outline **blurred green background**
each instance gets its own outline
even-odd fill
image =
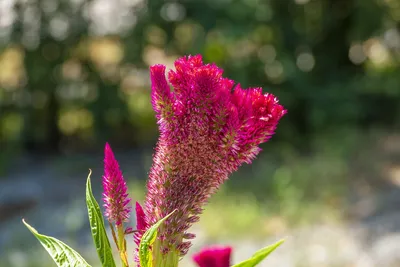
[[[88,167],[94,168],[94,177],[100,181],[102,164],[102,150],[106,140],[112,145],[128,180],[135,199],[143,200],[145,180],[158,134],[150,99],[148,66],[161,63],[173,69],[173,62],[178,56],[201,53],[206,62],[214,62],[225,70],[225,75],[246,87],[262,86],[265,91],[274,93],[288,110],[272,140],[262,146],[264,151],[252,165],[241,167],[211,200],[200,222],[194,229],[199,237],[191,252],[206,244],[218,243],[234,245],[234,261],[246,258],[256,249],[284,236],[288,241],[277,255],[266,266],[380,266],[385,267],[400,266],[400,257],[396,251],[400,245],[400,37],[400,0],[102,0],[0,0],[0,266],[47,266],[51,261],[39,251],[39,245],[19,221],[24,216],[40,231],[57,236],[83,248],[87,255],[93,254],[84,207],[84,183]],[[34,263],[28,260],[28,255],[36,255]],[[182,266],[191,266],[189,257]],[[101,189],[99,184],[95,191],[100,196]]]

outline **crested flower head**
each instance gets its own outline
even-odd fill
[[[230,257],[232,249],[231,247],[226,247],[214,246],[216,247],[211,247],[202,249],[201,251],[193,256],[193,260],[196,262],[199,267],[229,267],[230,265]]]
[[[242,89],[239,85],[234,86],[234,81],[223,77],[223,70],[212,64],[204,64],[200,55],[180,58],[175,63],[175,69],[168,72],[169,83],[174,87],[172,92],[165,76],[165,65],[155,65],[150,68],[152,87],[152,105],[158,121],[160,135],[149,176],[145,207],[147,227],[151,225],[176,209],[175,213],[166,220],[159,232],[158,241],[163,252],[176,251],[181,257],[187,253],[194,235],[188,232],[189,227],[198,220],[203,207],[211,194],[215,192],[231,173],[244,163],[250,163],[260,151],[258,145],[266,141],[273,135],[279,120],[286,112],[276,97],[269,93],[263,94],[261,88]]]
[[[106,143],[105,149],[104,164],[103,187],[103,198],[105,210],[105,215],[107,219],[111,222],[115,222],[117,226],[120,225],[129,218],[131,209],[130,205],[130,199],[128,196],[126,183],[124,179],[118,163],[108,143]]]

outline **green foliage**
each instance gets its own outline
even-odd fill
[[[390,127],[399,125],[400,80],[397,71],[399,67],[397,40],[399,34],[396,20],[399,8],[390,1],[369,0],[263,1],[208,1],[198,0],[169,3],[157,0],[150,0],[131,8],[137,20],[134,27],[124,30],[115,28],[113,37],[92,38],[91,28],[99,28],[90,20],[72,4],[57,0],[57,12],[70,27],[63,37],[45,29],[52,28],[53,13],[45,11],[39,2],[34,10],[41,13],[40,28],[31,32],[33,44],[29,44],[20,33],[26,31],[24,20],[24,4],[13,11],[16,18],[9,35],[0,36],[0,146],[22,146],[22,150],[58,149],[65,144],[71,149],[89,149],[105,141],[117,140],[126,147],[148,142],[153,143],[157,133],[149,101],[147,65],[158,63],[169,63],[179,55],[201,53],[207,62],[215,62],[225,69],[225,74],[245,86],[261,86],[279,96],[281,101],[289,111],[279,128],[279,134],[273,138],[291,142],[294,147],[302,149],[308,145],[314,134],[335,128],[381,126]],[[169,17],[169,4],[177,9],[177,17]],[[82,6],[88,5],[88,1],[82,1]],[[8,46],[10,38],[15,45]]]
[[[284,241],[285,240],[281,240],[276,243],[259,250],[255,253],[254,253],[252,257],[240,263],[233,265],[233,267],[252,267],[256,266],[262,261],[271,253],[281,245]]]
[[[91,170],[87,178],[86,191],[86,200],[89,218],[93,240],[100,260],[103,267],[115,267],[114,257],[113,259],[112,251],[108,237],[105,228],[104,224],[104,220],[99,206],[97,202],[92,193],[91,184],[90,180]]]
[[[153,267],[153,256],[151,248],[157,237],[158,229],[165,220],[172,215],[175,211],[175,210],[160,220],[147,230],[142,237],[139,246],[139,255],[140,265],[144,267]]]
[[[23,220],[23,222],[25,225],[39,241],[47,251],[54,261],[59,267],[91,267],[82,257],[82,256],[64,243],[52,237],[46,236],[38,233],[36,230]]]

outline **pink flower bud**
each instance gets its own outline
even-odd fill
[[[193,256],[193,260],[196,262],[199,267],[229,267],[230,265],[230,256],[232,249],[231,247],[224,247],[214,246],[216,247],[211,247],[202,249],[201,251]]]

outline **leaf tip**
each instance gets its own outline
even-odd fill
[[[22,220],[22,221],[27,228],[34,234],[35,234],[35,235],[39,233],[35,230],[37,229],[35,229],[25,221],[24,217]]]
[[[87,187],[89,185],[91,185],[91,181],[90,180],[92,172],[92,171],[89,167],[89,173],[87,179],[87,184],[86,182]]]

